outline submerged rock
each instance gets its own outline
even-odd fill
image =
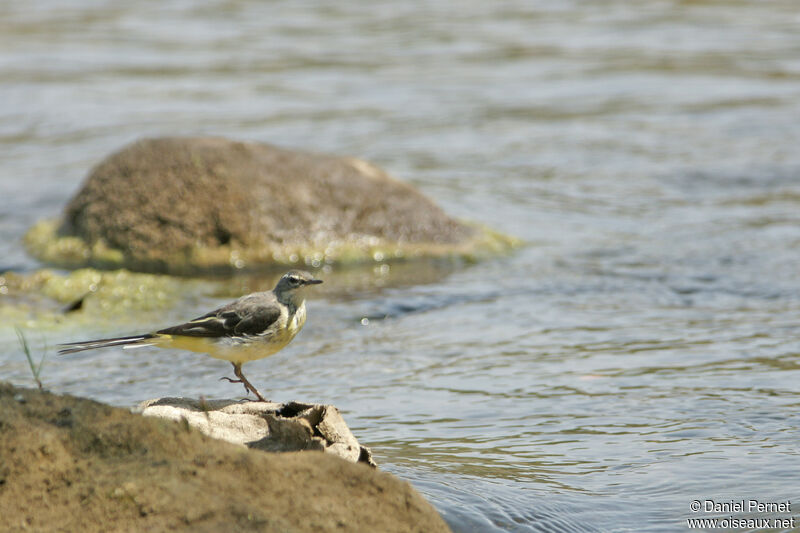
[[[351,462],[362,462],[371,466],[376,466],[367,447],[360,445],[344,421],[336,406],[292,402],[284,404],[268,402],[243,402],[232,400],[198,400],[187,398],[161,398],[143,402],[136,410],[144,415],[185,422],[209,436],[252,448],[275,452],[313,450],[331,453]]]
[[[76,340],[80,330],[89,327],[88,335],[117,335],[124,332],[139,333],[157,324],[175,320],[187,320],[212,307],[251,292],[271,290],[283,272],[257,272],[228,277],[204,278],[181,277],[124,270],[104,270],[84,268],[70,271],[46,269],[22,273],[0,272],[0,321],[43,332],[61,330]],[[439,282],[461,266],[451,261],[410,261],[401,263],[373,265],[366,264],[345,268],[324,268],[320,274],[326,281],[314,294],[334,301],[351,298],[354,293],[361,294],[373,292],[385,287],[399,287]]]
[[[123,270],[111,271],[101,271],[93,269],[80,269],[66,273],[45,269],[22,274],[11,272],[0,273],[0,321],[43,332],[55,327],[71,329],[96,325],[110,321],[117,325],[122,322],[139,324],[152,318],[152,312],[163,312],[175,306],[176,301],[188,294],[194,294],[208,287],[208,281],[159,275],[136,273]]]
[[[406,482],[362,464],[354,464],[325,453],[265,453],[213,439],[187,425],[139,415],[85,399],[21,389],[0,383],[0,513],[4,531],[156,531],[431,532],[445,532],[450,530],[430,504]]]
[[[62,221],[38,223],[26,236],[28,249],[42,260],[68,266],[124,267],[136,270],[175,273],[253,269],[304,262],[311,266],[416,257],[473,256],[509,248],[513,240],[454,220],[414,188],[389,176],[382,170],[362,160],[278,148],[267,144],[236,142],[220,138],[163,138],[141,140],[110,156],[93,169],[80,191],[67,205]]]

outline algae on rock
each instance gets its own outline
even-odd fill
[[[171,309],[190,287],[200,285],[199,281],[160,275],[136,273],[124,270],[102,271],[85,268],[66,273],[45,269],[25,274],[10,272],[0,273],[0,317],[4,322],[45,330],[52,326],[66,321],[68,315],[71,321],[94,323],[106,316],[118,322],[123,317],[130,321],[145,318],[150,311]],[[83,313],[71,313],[79,308]]]
[[[141,140],[106,158],[92,170],[81,190],[69,203],[61,220],[40,221],[26,235],[25,244],[34,255],[50,263],[71,267],[89,266],[182,274],[252,270],[303,263],[309,266],[404,260],[426,257],[458,257],[470,259],[510,249],[517,241],[482,227],[457,221],[412,187],[389,176],[382,170],[362,160],[279,148],[266,144],[232,141],[220,138],[163,138]]]

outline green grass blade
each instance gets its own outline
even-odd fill
[[[43,365],[46,352],[43,354],[38,366],[33,360],[30,347],[23,331],[19,327],[15,326],[15,330],[21,346],[26,358],[35,381],[39,389],[43,388],[42,384],[39,377]]]

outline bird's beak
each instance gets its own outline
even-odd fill
[[[313,285],[319,284],[323,283],[323,281],[318,279],[313,279],[306,281],[306,284]]]

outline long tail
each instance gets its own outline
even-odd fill
[[[158,335],[152,334],[145,334],[132,336],[95,340],[73,343],[59,344],[58,354],[63,355],[70,354],[87,350],[116,346],[129,346],[133,345],[140,346],[145,346],[153,344],[152,342],[144,342],[158,337]]]

